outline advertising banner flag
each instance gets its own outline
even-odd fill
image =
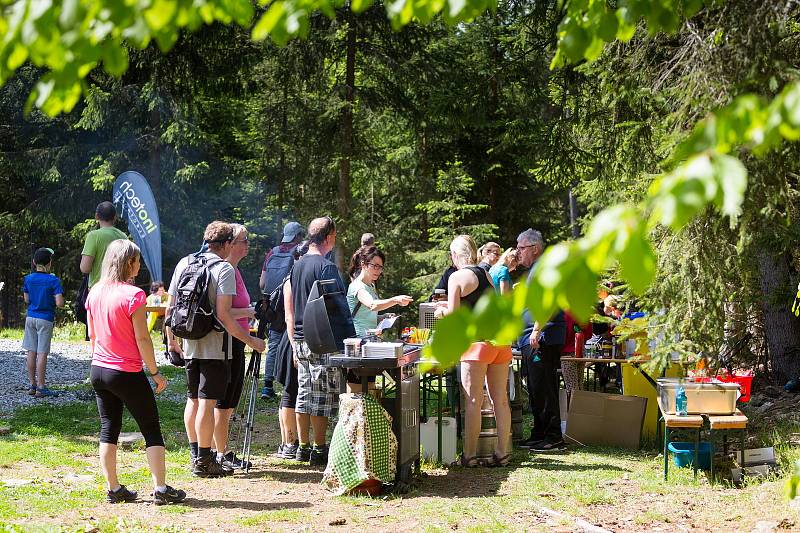
[[[113,202],[120,217],[127,220],[129,230],[133,237],[134,242],[141,248],[143,259],[153,281],[162,281],[162,257],[160,223],[155,201],[151,190],[144,176],[136,171],[126,171],[116,178],[113,188]]]

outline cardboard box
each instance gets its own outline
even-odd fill
[[[604,445],[635,449],[639,448],[643,423],[648,399],[639,397],[609,394],[585,391],[574,391],[569,405],[565,438],[566,442],[582,445]]]
[[[743,468],[735,468],[731,469],[731,476],[734,484],[739,485],[742,481],[743,474],[748,477],[757,478],[761,478],[766,477],[771,474],[774,470],[777,470],[777,466],[770,464],[762,464],[764,465],[748,466]]]
[[[742,456],[741,451],[735,451],[735,457],[738,464],[746,466],[753,466],[769,464],[776,465],[776,459],[774,449],[773,447],[766,447],[768,448],[748,449],[744,450],[744,461],[742,461]]]

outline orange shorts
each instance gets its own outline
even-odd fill
[[[487,364],[508,364],[512,359],[511,345],[501,346],[496,346],[488,342],[475,342],[470,347],[460,358],[461,362],[477,362]]]

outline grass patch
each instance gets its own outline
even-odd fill
[[[274,522],[298,523],[307,520],[309,516],[307,512],[296,509],[278,509],[261,512],[246,518],[238,519],[237,523],[249,527],[267,525]]]

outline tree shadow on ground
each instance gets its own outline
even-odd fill
[[[606,463],[573,463],[560,460],[559,457],[563,457],[568,454],[558,456],[554,455],[532,455],[529,460],[531,464],[525,465],[537,470],[558,471],[570,471],[574,472],[579,471],[596,471],[600,470],[622,472],[630,472],[630,470]]]
[[[296,501],[282,502],[267,502],[236,500],[205,500],[190,498],[186,498],[181,505],[198,509],[216,508],[231,509],[237,509],[255,511],[267,511],[289,509],[293,509],[308,508],[312,506],[310,502],[300,502]]]

